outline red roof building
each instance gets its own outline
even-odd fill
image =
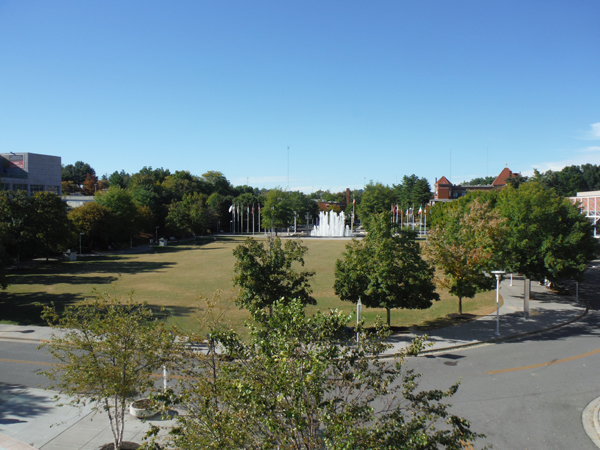
[[[488,190],[499,189],[507,185],[505,180],[516,175],[506,166],[490,185],[480,185],[470,186],[454,185],[443,175],[439,180],[436,178],[434,194],[434,201],[446,201],[456,199],[466,195],[468,191]]]

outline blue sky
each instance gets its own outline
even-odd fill
[[[288,145],[290,189],[302,190],[359,188],[371,180],[392,184],[413,173],[431,182],[444,175],[456,183],[479,176],[497,175],[504,167],[528,175],[536,168],[558,170],[569,164],[600,163],[600,1],[594,0],[566,1],[457,0],[323,1],[59,1],[0,1],[0,152],[31,152],[61,156],[65,165],[82,159],[102,174],[124,169],[131,173],[148,166],[201,173],[218,169],[233,183],[267,188],[288,185]]]

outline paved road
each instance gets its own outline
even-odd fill
[[[600,294],[600,268],[592,268],[579,295],[590,303],[589,313],[578,321],[561,328],[514,342],[505,342],[469,349],[419,357],[409,363],[418,371],[424,373],[422,387],[427,388],[446,386],[460,379],[462,384],[453,400],[454,412],[471,420],[473,429],[487,435],[486,443],[490,443],[497,449],[581,449],[592,450],[597,448],[586,434],[582,424],[582,412],[588,403],[600,395],[600,385],[598,377],[600,370]],[[473,446],[479,449],[483,441]]]

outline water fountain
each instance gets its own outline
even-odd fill
[[[316,237],[335,237],[352,236],[352,232],[346,224],[345,226],[345,216],[344,212],[339,213],[339,214],[333,211],[321,211],[319,215],[319,225],[314,228],[311,232],[311,236]]]

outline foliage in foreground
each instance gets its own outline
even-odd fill
[[[462,449],[461,441],[472,441],[483,436],[471,431],[468,421],[450,413],[446,400],[457,391],[458,383],[445,390],[418,391],[419,375],[404,368],[405,359],[423,349],[423,339],[416,339],[410,348],[394,358],[384,359],[381,354],[390,347],[384,342],[389,333],[380,326],[375,334],[369,334],[359,325],[360,340],[356,346],[354,335],[345,333],[349,317],[337,311],[306,318],[301,301],[275,302],[271,316],[264,310],[256,310],[254,316],[257,326],[250,326],[251,340],[246,344],[233,331],[217,330],[210,335],[210,342],[218,345],[220,353],[189,352],[186,376],[181,379],[179,402],[185,405],[186,413],[177,417],[177,426],[171,430],[169,445],[179,449],[390,449]]]
[[[154,384],[152,376],[157,369],[168,364],[174,348],[174,339],[145,304],[135,303],[130,294],[125,303],[105,293],[80,305],[67,307],[63,315],[59,316],[53,307],[45,307],[42,316],[52,327],[57,329],[50,342],[42,345],[60,364],[43,373],[53,382],[50,388],[58,389],[59,393],[73,398],[70,403],[76,405],[93,404],[93,412],[107,412],[114,440],[114,448],[118,449],[123,440],[126,405],[136,396],[152,391]]]

